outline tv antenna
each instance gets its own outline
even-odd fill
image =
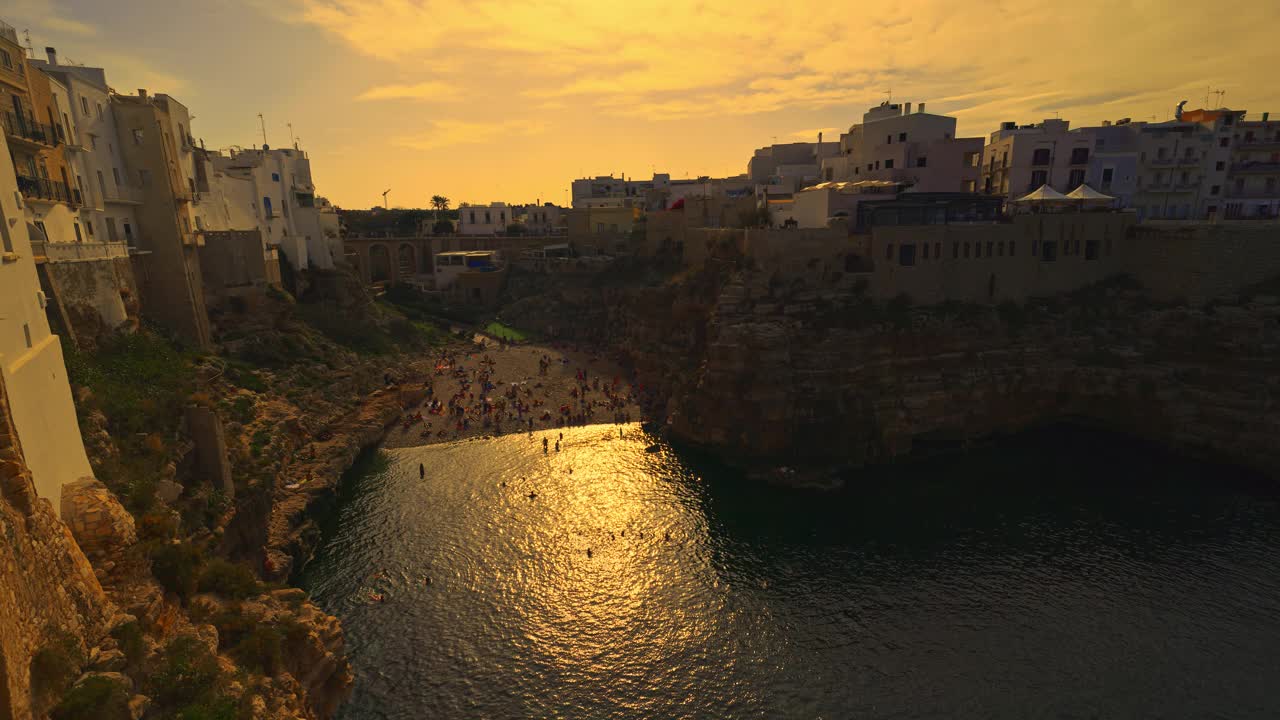
[[[267,138],[265,128],[265,122],[264,117],[262,113],[258,113],[257,116],[260,120],[260,124],[264,149],[267,144]]]
[[[293,132],[293,128],[291,122],[286,123],[289,130],[290,138],[290,142],[297,150],[297,141],[295,137]]]
[[[390,209],[387,201],[387,197],[391,189],[388,189],[384,191],[383,190],[382,194],[384,201],[384,209]]]

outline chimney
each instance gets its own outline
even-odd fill
[[[137,90],[139,98],[146,99],[148,95],[146,88],[140,88]]]
[[[52,66],[58,66],[56,49],[53,47],[46,47],[45,50],[48,59],[48,63]]]
[[[924,102],[921,102],[918,107],[918,112],[921,113],[925,113],[925,109],[926,105]]]
[[[818,142],[820,145],[823,141],[823,132],[820,131],[818,135]]]
[[[1269,119],[1269,112],[1263,112],[1262,115],[1262,121],[1266,123]]]
[[[911,115],[912,103],[908,102],[904,106],[904,115]]]

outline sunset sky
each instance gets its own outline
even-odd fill
[[[572,178],[613,172],[648,178],[655,169],[675,177],[741,174],[754,148],[776,142],[815,139],[820,129],[832,140],[891,90],[895,101],[927,102],[930,112],[957,115],[962,136],[987,135],[1002,119],[1025,123],[1059,115],[1078,126],[1121,117],[1169,120],[1179,99],[1203,106],[1207,86],[1225,91],[1224,105],[1280,115],[1279,1],[1242,0],[1224,5],[1144,0],[1046,2],[904,2],[712,0],[543,0],[517,3],[483,0],[4,0],[0,18],[29,33],[40,58],[46,45],[56,46],[63,60],[104,67],[117,91],[169,92],[192,109],[194,132],[209,148],[261,143],[257,113],[264,113],[271,145],[288,145],[288,121],[312,158],[317,189],[343,207],[372,207],[389,187],[392,206],[423,206],[438,192],[454,202],[566,202]]]

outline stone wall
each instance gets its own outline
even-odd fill
[[[278,259],[274,267],[269,269],[260,230],[204,232],[205,245],[199,248],[200,266],[207,306],[216,307],[231,297],[251,295],[262,295],[274,276],[275,282],[279,282]]]
[[[58,307],[50,310],[67,326],[68,334],[77,345],[92,348],[98,340],[123,327],[136,328],[139,305],[136,296],[136,282],[127,259],[102,258],[100,259],[45,263],[40,267],[50,298]]]
[[[1132,242],[1127,243],[1126,270],[1149,288],[1155,298],[1168,301],[1181,300],[1200,305],[1217,296],[1234,292],[1243,286],[1257,283],[1280,274],[1280,223],[1273,221],[1234,221],[1219,223],[1146,223],[1135,227]]]

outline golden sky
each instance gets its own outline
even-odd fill
[[[1057,115],[1079,126],[1122,117],[1167,120],[1183,98],[1191,109],[1203,105],[1207,88],[1224,90],[1223,105],[1280,114],[1279,0],[1241,0],[1225,5],[1162,0],[968,2],[915,0],[892,3],[795,0],[540,0],[536,2],[394,0],[7,0],[0,18],[30,32],[35,48],[55,44],[64,58],[107,68],[109,81],[120,91],[170,92],[192,109],[194,131],[210,147],[261,143],[257,112],[265,114],[270,144],[287,145],[290,124],[312,158],[317,189],[344,207],[371,207],[389,187],[391,205],[422,206],[437,192],[457,202],[566,202],[572,178],[613,172],[647,178],[655,170],[677,177],[742,173],[754,148],[776,142],[813,139],[823,129],[831,140],[891,91],[895,101],[927,102],[930,112],[957,115],[962,136],[986,135],[1003,120],[1029,123]]]

